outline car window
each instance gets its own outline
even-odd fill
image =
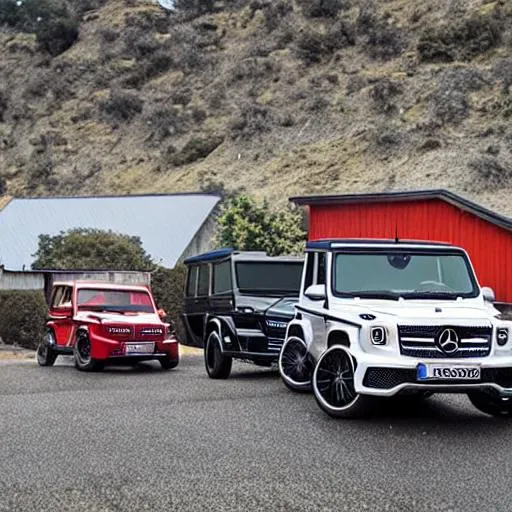
[[[63,294],[64,296],[65,287],[61,286],[59,286],[55,288],[52,299],[52,303],[51,304],[52,308],[58,307],[62,300]]]
[[[230,260],[215,264],[213,267],[213,293],[218,294],[228,292],[232,290],[232,286],[231,263]]]
[[[318,253],[318,263],[317,280],[317,284],[326,284],[326,254],[324,253]]]
[[[207,296],[209,293],[209,265],[205,264],[199,266],[198,276],[198,280],[197,295],[200,296]]]
[[[313,284],[314,275],[315,253],[308,253],[306,256],[307,261],[306,264],[306,271],[304,287],[305,290],[310,286]]]
[[[197,271],[198,267],[197,266],[193,266],[189,268],[187,284],[187,291],[186,289],[187,296],[195,296],[196,291],[197,277]]]
[[[59,303],[59,307],[71,307],[72,305],[72,287],[68,286],[64,288],[64,291],[62,295],[61,302]]]

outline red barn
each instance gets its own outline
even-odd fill
[[[307,207],[309,228],[308,239],[313,240],[332,238],[396,238],[448,242],[466,249],[472,259],[480,284],[494,288],[498,301],[512,303],[512,219],[501,216],[491,211],[446,190],[428,190],[422,191],[366,194],[293,197],[290,201]]]

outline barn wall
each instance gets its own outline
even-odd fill
[[[0,290],[43,290],[45,283],[44,274],[40,273],[17,272],[3,271],[0,267]]]
[[[473,262],[480,284],[493,287],[498,300],[505,302],[512,302],[512,233],[443,201],[433,200],[356,204],[334,205],[314,205],[310,207],[309,224],[309,240],[315,240],[325,238],[394,238],[396,231],[400,239],[413,239],[448,242],[462,247],[467,250]]]

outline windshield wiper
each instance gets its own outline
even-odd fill
[[[455,292],[449,292],[433,291],[431,292],[425,291],[423,292],[407,292],[400,295],[405,299],[428,299],[451,300],[456,299],[463,296],[463,294]]]
[[[399,300],[400,295],[394,292],[386,291],[374,290],[376,291],[368,291],[346,292],[337,292],[337,296],[345,298],[367,298],[376,299]]]

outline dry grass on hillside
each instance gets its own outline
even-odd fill
[[[104,6],[83,14],[78,43],[53,59],[37,50],[33,35],[0,31],[0,67],[6,83],[0,92],[0,170],[11,194],[135,193],[168,191],[241,189],[280,203],[293,194],[369,191],[446,187],[511,215],[508,198],[512,184],[512,133],[509,120],[512,110],[512,5],[509,1],[403,0],[370,1],[364,0],[259,0],[217,3],[215,12],[195,17],[193,13],[167,16],[158,6],[132,0],[98,1]]]

